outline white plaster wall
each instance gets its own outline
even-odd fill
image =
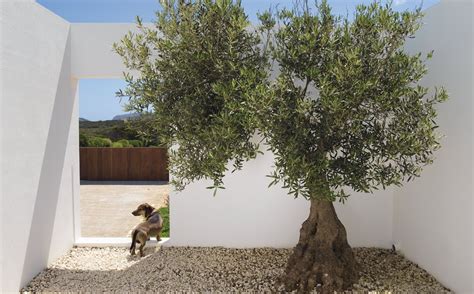
[[[3,69],[4,65],[3,64],[4,48],[0,45],[0,114],[3,113],[4,101],[4,96]],[[0,285],[5,284],[3,283],[3,270],[5,261],[4,256],[3,242],[0,240]],[[0,44],[3,43],[4,35],[2,27],[3,21],[4,16],[2,12],[4,9],[4,3],[0,2]],[[4,177],[0,176],[0,212],[3,212],[4,201],[3,198],[3,178]],[[3,164],[3,145],[0,141],[0,166],[4,165]],[[0,235],[3,235],[4,222],[3,218],[0,213]],[[3,136],[3,119],[0,118],[0,140]],[[0,287],[0,292],[2,290],[1,285]]]
[[[213,191],[205,188],[211,184],[205,181],[201,181],[191,184],[183,191],[178,193],[174,191],[170,193],[170,206],[171,232],[170,245],[175,246],[221,246],[242,248],[249,247],[275,247],[286,248],[293,247],[297,242],[301,225],[309,213],[309,202],[303,199],[295,199],[287,194],[285,189],[275,186],[267,189],[270,179],[266,177],[272,169],[273,159],[272,153],[266,152],[263,156],[246,163],[242,171],[227,174],[224,180],[226,189],[218,191],[217,195],[213,197]],[[359,193],[353,193],[348,202],[344,205],[337,203],[336,209],[341,220],[345,225],[348,233],[349,242],[354,246],[372,246],[389,248],[392,243],[392,191],[381,191],[376,195],[366,195]]]
[[[32,1],[2,1],[0,12],[1,42],[1,78],[2,82],[1,111],[2,131],[0,141],[2,147],[1,154],[2,201],[1,214],[2,224],[1,241],[2,277],[0,292],[16,292],[45,267],[51,261],[71,248],[73,244],[73,227],[72,192],[78,189],[73,180],[71,170],[78,168],[77,150],[73,150],[77,140],[77,110],[74,99],[75,83],[70,77],[70,58],[69,23]]]
[[[123,78],[123,73],[126,69],[120,56],[113,51],[113,43],[120,41],[127,32],[136,30],[136,24],[118,23],[74,23],[71,24],[72,64],[72,76],[80,78]]]
[[[442,148],[437,152],[434,164],[426,168],[421,178],[396,191],[395,204],[394,239],[403,253],[409,258],[431,273],[444,284],[459,293],[474,293],[473,281],[474,277],[474,251],[473,165],[473,92],[472,88],[473,82],[473,5],[472,1],[444,1],[428,10],[424,20],[425,24],[414,40],[409,42],[407,48],[414,52],[435,50],[433,59],[428,63],[429,74],[422,82],[429,87],[444,85],[450,94],[450,100],[439,107],[439,117],[440,131],[446,136],[441,140]]]

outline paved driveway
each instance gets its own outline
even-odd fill
[[[133,216],[131,213],[139,204],[146,202],[158,208],[164,205],[165,200],[168,196],[169,189],[168,182],[133,182],[81,181],[80,191],[81,229],[81,237],[127,237],[130,231],[136,224],[140,222],[141,218]]]

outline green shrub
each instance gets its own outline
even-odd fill
[[[169,237],[170,224],[169,219],[169,206],[167,206],[159,209],[158,211],[163,219],[163,227],[160,236],[165,238]]]
[[[89,147],[90,141],[90,137],[85,134],[81,132],[80,131],[79,140],[80,147]]]
[[[103,140],[104,144],[104,147],[111,147],[112,145],[112,141],[109,139],[108,138],[104,138]]]
[[[117,141],[117,143],[121,143],[123,147],[133,147],[132,143],[131,145],[130,142],[128,140],[124,139]]]
[[[143,147],[144,145],[142,141],[140,140],[128,140],[130,144],[134,147]]]
[[[107,138],[95,137],[91,137],[89,140],[89,147],[110,147],[112,146],[112,142],[111,140]]]
[[[113,148],[122,148],[124,147],[122,143],[120,142],[113,142],[112,145]]]

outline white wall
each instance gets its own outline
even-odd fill
[[[214,198],[212,190],[205,189],[211,183],[202,181],[191,184],[183,191],[178,193],[173,191],[170,196],[170,206],[171,231],[170,245],[175,246],[216,246],[239,247],[279,247],[286,248],[293,247],[297,242],[301,225],[309,213],[309,202],[303,199],[295,199],[287,194],[286,190],[279,187],[267,188],[271,180],[266,177],[272,169],[273,159],[272,154],[266,152],[263,156],[246,163],[243,170],[227,174],[224,180],[226,190],[220,190]],[[389,248],[392,243],[392,191],[386,191],[373,195],[354,194],[345,205],[337,204],[336,209],[341,220],[345,225],[348,232],[349,243],[354,246],[372,246]]]
[[[127,32],[136,30],[136,24],[125,24],[117,23],[113,24],[101,23],[71,23],[72,65],[72,76],[79,78],[123,78],[123,73],[126,69],[123,64],[121,57],[113,51],[113,43],[120,41]]]
[[[125,69],[119,57],[112,52],[112,44],[136,26],[132,24],[70,24],[33,1],[5,2],[1,1],[1,38],[2,44],[1,67],[2,97],[1,118],[2,126],[15,126],[10,128],[2,128],[1,139],[1,168],[2,176],[1,235],[10,237],[1,239],[1,273],[0,292],[16,292],[52,261],[71,248],[75,239],[74,233],[80,231],[79,205],[78,110],[77,80],[81,78],[121,78]]]
[[[395,206],[394,237],[402,252],[409,258],[427,270],[444,284],[459,293],[473,293],[474,268],[473,171],[473,92],[472,88],[473,82],[473,2],[466,1],[444,1],[428,10],[424,20],[425,24],[414,40],[408,43],[408,49],[413,52],[434,50],[434,57],[428,64],[429,74],[422,82],[429,87],[444,85],[450,94],[450,100],[439,106],[439,117],[440,131],[446,136],[441,140],[442,148],[437,152],[434,164],[426,168],[421,178],[396,191]]]
[[[73,244],[72,192],[77,190],[77,185],[74,186],[72,170],[78,170],[77,150],[73,148],[77,143],[77,135],[72,135],[71,128],[77,128],[77,110],[74,99],[75,83],[70,77],[69,23],[60,18],[41,6],[30,1],[2,1],[0,12],[2,37],[1,68],[2,89],[1,112],[2,128],[1,141],[2,151],[1,155],[2,201],[1,215],[2,221],[1,235],[2,249],[2,277],[0,292],[12,292],[17,291],[46,266],[48,262],[65,253]]]

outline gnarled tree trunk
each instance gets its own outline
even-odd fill
[[[317,200],[311,200],[311,205],[309,217],[302,225],[300,232],[300,238],[298,243],[289,259],[284,275],[281,279],[281,282],[288,291],[296,290],[299,292],[307,292],[315,290],[319,293],[331,293],[334,291],[340,291],[349,288],[352,284],[358,280],[358,265],[356,261],[352,250],[348,243],[345,229],[337,216],[332,202]]]

